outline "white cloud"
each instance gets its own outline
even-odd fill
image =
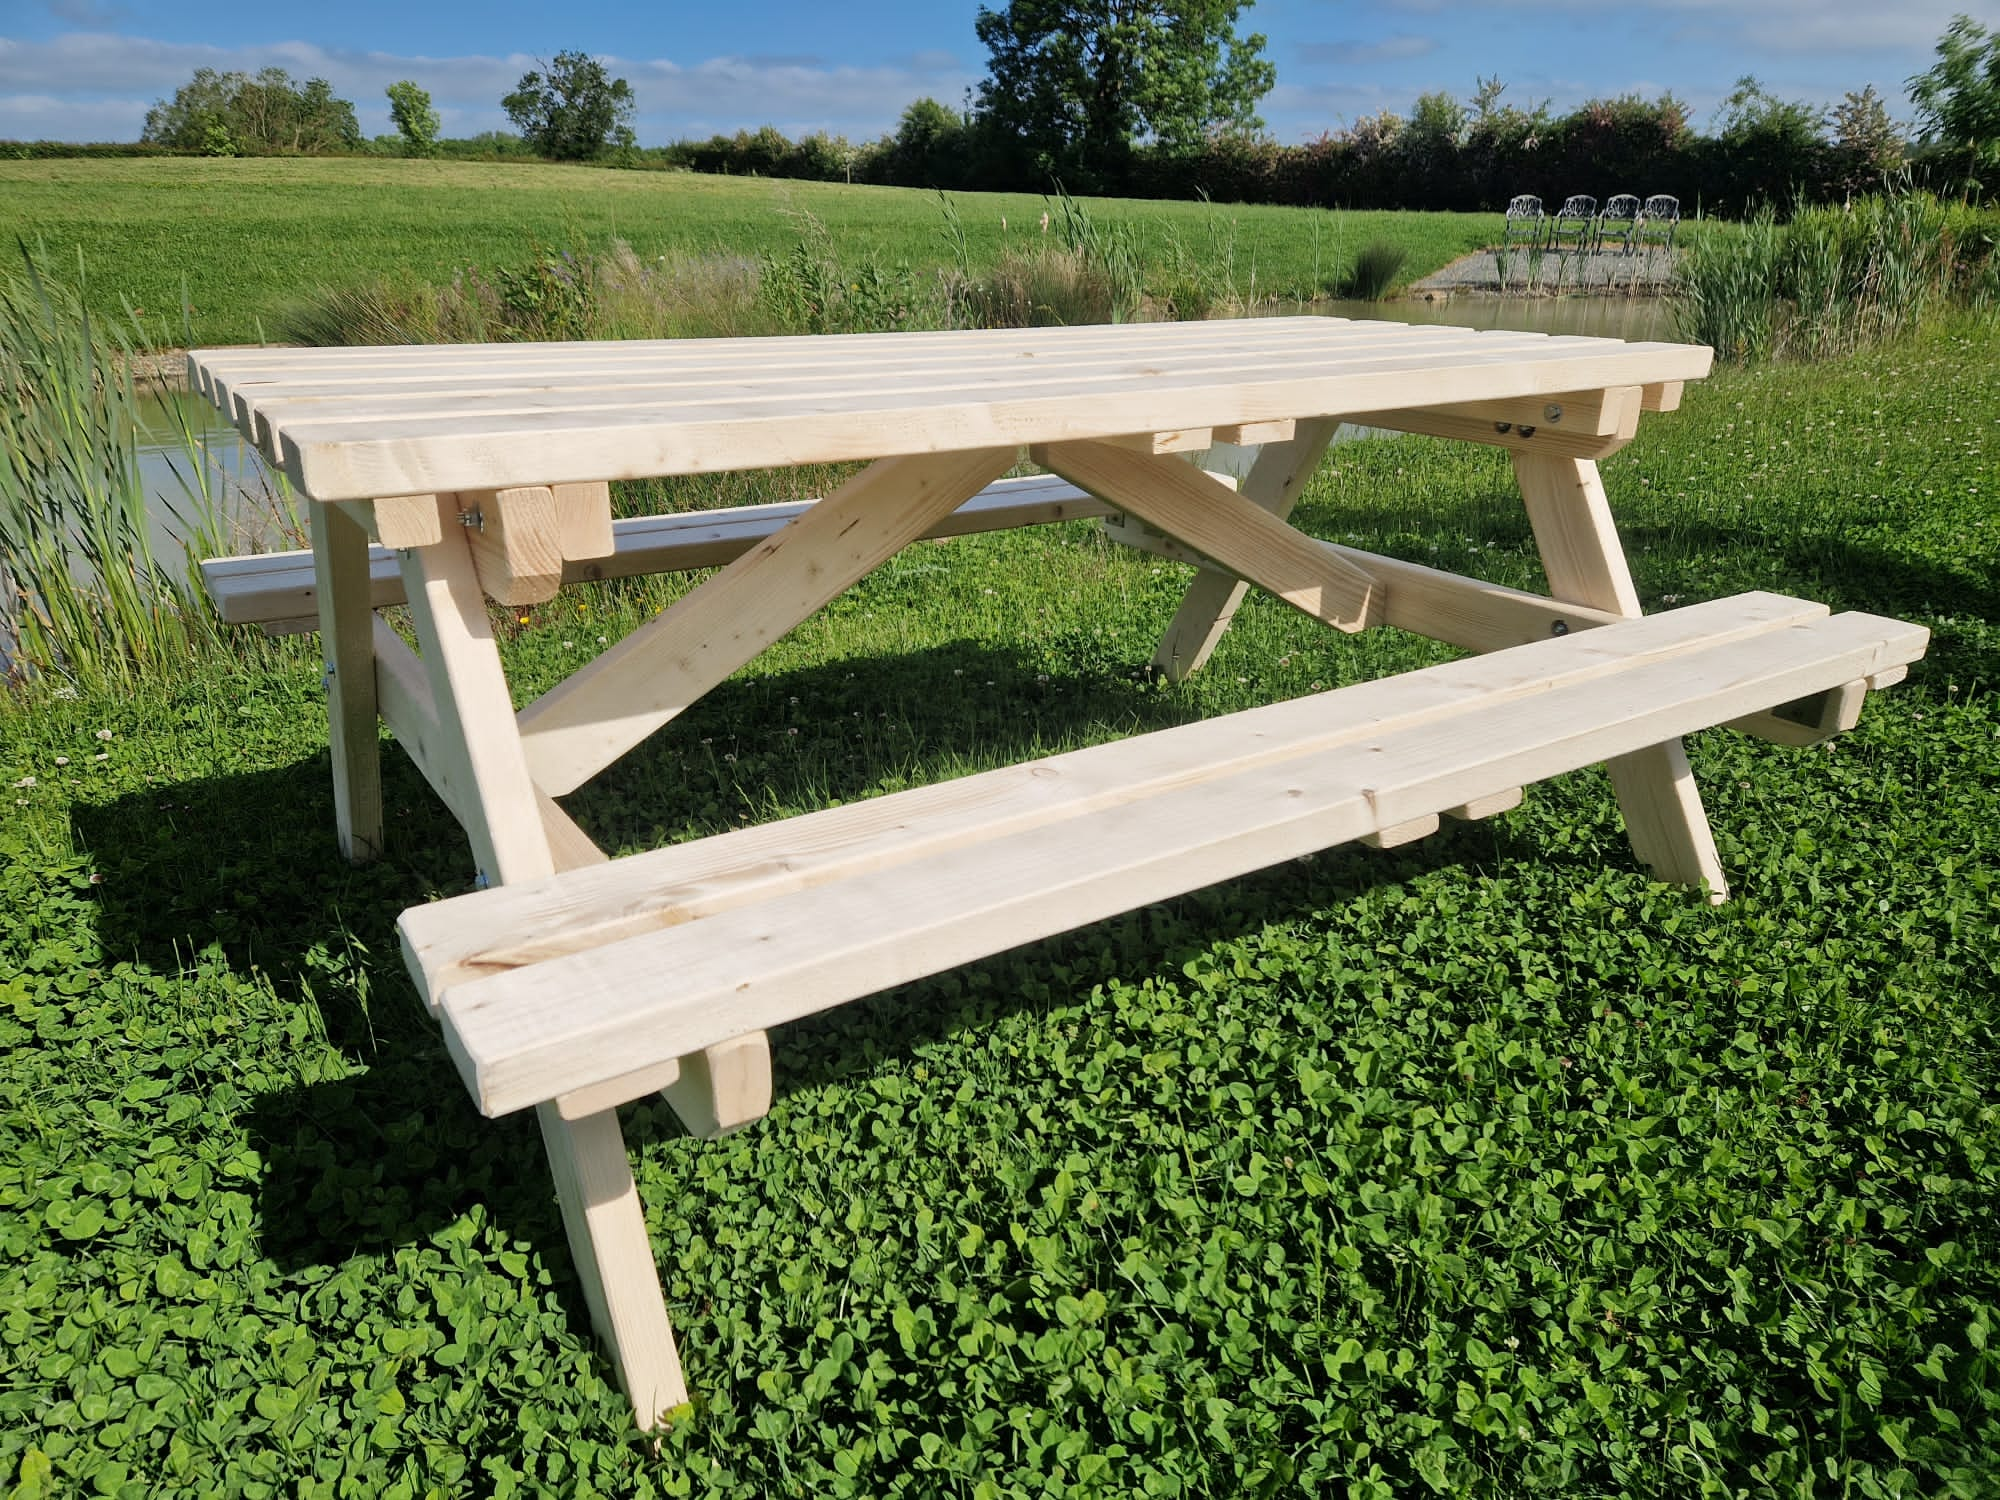
[[[1792,0],[1624,0],[1617,17],[1623,26],[1650,21],[1668,26],[1676,39],[1751,48],[1762,54],[1884,53],[1928,56],[1954,15],[1971,11],[1977,19],[2000,20],[2000,8],[1985,0]],[[1514,10],[1587,12],[1602,18],[1602,0],[1497,0],[1499,8]],[[1496,0],[1460,0],[1452,8],[1471,15],[1490,13]],[[1400,8],[1434,12],[1438,0],[1400,0]]]
[[[104,33],[68,33],[43,42],[0,38],[0,137],[88,140],[136,140],[151,101],[170,97],[199,67],[250,72],[276,65],[299,79],[325,77],[339,96],[354,101],[364,132],[389,132],[386,85],[408,77],[430,92],[448,134],[463,135],[508,125],[498,102],[539,59],[523,54],[436,58],[323,47],[301,42],[235,47],[171,43]],[[604,59],[608,70],[633,84],[638,134],[644,145],[768,122],[793,135],[821,129],[859,139],[889,131],[906,105],[925,94],[955,104],[976,79],[948,55],[933,52],[874,67],[832,66],[804,57],[729,57],[688,64],[665,60]]]

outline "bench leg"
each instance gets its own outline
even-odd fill
[[[686,1385],[627,1153],[614,1108],[576,1121],[564,1121],[549,1102],[537,1112],[571,1250],[595,1329],[610,1351],[639,1427],[650,1430],[688,1401]]]
[[[334,506],[308,504],[326,685],[337,833],[341,853],[356,864],[375,858],[383,848],[380,752],[373,644],[374,621],[369,572],[369,540],[361,526]]]
[[[1513,453],[1514,469],[1554,598],[1632,617],[1640,616],[1641,609],[1594,460]],[[1719,903],[1727,898],[1727,886],[1704,810],[1681,742],[1676,739],[1606,763],[1637,860],[1665,882],[1708,886],[1708,900]]]
[[[1248,585],[1227,573],[1204,567],[1193,580],[1155,652],[1154,671],[1170,681],[1181,681],[1201,667],[1215,649],[1246,594]],[[1339,424],[1325,420],[1299,424],[1291,441],[1263,446],[1239,492],[1281,518],[1290,515]]]

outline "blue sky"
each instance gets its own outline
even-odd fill
[[[165,0],[0,0],[0,138],[136,139],[149,102],[168,96],[200,65],[224,70],[284,66],[296,77],[324,76],[357,105],[364,131],[388,132],[385,85],[408,76],[429,89],[452,136],[506,125],[497,101],[536,60],[566,49],[595,53],[634,85],[641,144],[771,123],[794,135],[821,128],[863,140],[890,130],[905,104],[926,94],[957,104],[984,71],[973,26],[978,0],[607,4],[597,0],[332,0],[320,5],[212,6]],[[1547,99],[1560,111],[1594,96],[1673,91],[1705,126],[1739,74],[1754,73],[1779,96],[1827,104],[1871,82],[1900,117],[1908,114],[1903,81],[1932,61],[1935,40],[1958,11],[2000,28],[2000,0],[1375,0],[1265,0],[1244,12],[1243,29],[1264,32],[1279,84],[1261,110],[1275,137],[1299,141],[1384,108],[1406,113],[1418,93],[1439,88],[1467,98],[1482,75],[1502,78],[1514,103]]]

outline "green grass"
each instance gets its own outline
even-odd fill
[[[728,1495],[1993,1496],[2000,1441],[2000,1064],[1994,932],[2000,921],[2000,545],[1989,491],[2000,331],[1968,324],[1820,367],[1720,373],[1604,468],[1648,608],[1762,586],[1926,622],[1932,655],[1833,746],[1792,752],[1716,730],[1690,744],[1736,898],[1718,909],[1635,871],[1600,773],[1537,787],[1519,811],[1387,854],[1345,849],[1116,920],[782,1030],[773,1115],[724,1143],[685,1140],[659,1107],[626,1111],[638,1178],[699,1411],[655,1452],[633,1430],[589,1336],[530,1122],[476,1117],[400,967],[392,924],[403,905],[468,885],[465,841],[399,753],[385,760],[392,849],[362,870],[335,855],[316,652],[277,642],[120,696],[35,697],[0,717],[0,1484],[29,1495]],[[864,582],[569,806],[610,847],[632,849],[1426,663],[1444,652],[1388,630],[1344,638],[1254,599],[1198,679],[1169,691],[1137,679],[1186,574],[1072,527],[919,546]],[[1538,568],[1503,455],[1411,439],[1340,447],[1306,498],[1314,533],[1531,587]],[[524,695],[625,629],[658,586],[564,594],[502,643]]]
[[[389,277],[441,284],[462,267],[515,267],[539,248],[603,247],[620,237],[642,255],[784,253],[801,238],[797,212],[822,219],[843,258],[871,256],[920,267],[950,261],[936,194],[900,189],[564,167],[401,160],[150,160],[0,162],[0,199],[8,203],[9,231],[47,244],[50,266],[67,277],[81,258],[93,307],[108,312],[128,300],[160,346],[254,341],[302,294],[317,286],[350,287]],[[1330,211],[1093,199],[1093,219],[1132,225],[1148,258],[1171,261],[1175,243],[1214,272],[1226,260],[1235,286],[1246,295],[1322,295],[1366,241],[1381,239],[1406,250],[1405,276],[1417,278],[1498,235],[1500,216]],[[954,194],[972,260],[981,266],[1037,239],[1047,200],[1029,195]],[[182,327],[183,294],[192,311],[190,339]]]

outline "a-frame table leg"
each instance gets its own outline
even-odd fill
[[[1514,469],[1554,599],[1634,617],[1642,612],[1594,460],[1514,453]],[[1663,881],[1707,886],[1709,901],[1719,903],[1727,898],[1727,885],[1702,803],[1681,742],[1676,739],[1606,763],[1636,858]]]
[[[531,880],[555,873],[556,859],[528,767],[468,541],[450,497],[444,497],[443,540],[404,555],[406,592],[430,682],[447,776],[463,789],[457,804],[484,876],[491,883]],[[537,1112],[568,1240],[593,1324],[609,1348],[640,1427],[650,1428],[687,1399],[685,1381],[615,1108],[567,1121],[547,1102]]]
[[[327,697],[337,836],[342,854],[357,864],[377,857],[383,845],[380,745],[373,645],[374,615],[371,594],[368,535],[356,521],[334,506],[312,502],[309,511]]]
[[[1231,574],[1206,566],[1197,573],[1156,649],[1153,670],[1170,681],[1179,681],[1196,671],[1206,662],[1230,624],[1250,586]],[[1239,492],[1280,518],[1289,516],[1339,425],[1335,420],[1300,422],[1291,440],[1262,446]]]

